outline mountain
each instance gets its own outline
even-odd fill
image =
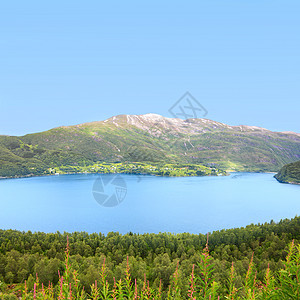
[[[64,126],[52,129],[48,131],[18,137],[14,136],[0,136],[0,176],[8,176],[32,174],[42,174],[47,168],[62,165],[89,165],[98,161],[113,162],[155,162],[203,164],[229,170],[244,171],[277,171],[284,165],[300,159],[300,134],[291,132],[273,132],[266,129],[254,126],[231,126],[218,122],[206,119],[186,119],[168,118],[155,114],[147,114],[143,115],[118,115],[102,121],[87,123],[71,126]]]
[[[300,161],[297,161],[297,162],[285,165],[278,173],[274,176],[279,182],[286,183],[300,184]]]

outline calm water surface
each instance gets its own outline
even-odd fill
[[[91,174],[73,175],[65,175],[16,179],[0,180],[0,228],[49,232],[62,231],[74,231],[103,232],[117,231],[124,233],[131,231],[136,233],[153,232],[168,232],[177,233],[181,232],[202,233],[220,229],[244,226],[248,224],[295,217],[300,211],[300,186],[277,183],[272,174],[234,173],[229,176],[223,177],[184,177],[178,178],[147,176],[142,176],[140,181],[135,175],[122,175],[127,187],[127,193],[123,202],[118,206],[110,208],[103,207],[96,202],[92,193],[93,185],[98,175]],[[114,178],[114,174],[106,174],[103,178],[108,181]],[[113,192],[108,189],[106,193]]]

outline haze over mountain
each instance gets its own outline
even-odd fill
[[[266,129],[254,126],[233,126],[206,119],[186,119],[168,118],[155,114],[146,114],[144,115],[118,115],[103,121],[92,122],[71,126],[62,126],[43,132],[18,137],[14,136],[0,136],[0,175],[5,176],[10,172],[10,174],[28,174],[38,172],[50,167],[64,165],[91,164],[98,161],[113,162],[151,162],[196,163],[216,166],[227,170],[248,171],[277,171],[284,165],[300,159],[300,134],[291,132],[273,132]]]

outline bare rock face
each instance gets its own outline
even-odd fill
[[[255,126],[248,126],[244,125],[236,126],[232,126],[219,122],[207,119],[202,118],[196,119],[187,119],[185,120],[177,118],[170,118],[159,115],[160,114],[148,113],[150,114],[136,115],[118,115],[110,118],[104,121],[89,123],[85,123],[88,124],[94,124],[98,123],[99,125],[103,123],[114,125],[114,126],[124,128],[131,126],[141,129],[141,130],[150,131],[154,128],[160,128],[163,130],[168,130],[169,133],[173,133],[198,134],[209,131],[214,130],[228,130],[244,132],[252,132],[257,131],[262,132],[266,132],[269,130]],[[86,124],[81,124],[84,126]]]

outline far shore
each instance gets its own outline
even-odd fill
[[[90,172],[79,172],[69,173],[49,174],[39,174],[41,175],[36,174],[18,175],[12,176],[0,177],[0,180],[9,179],[19,179],[23,178],[40,177],[50,176],[69,175],[90,174],[123,174],[128,175],[143,176],[145,175],[163,177],[172,177],[176,178],[181,177],[203,177],[212,176],[216,177],[225,176],[229,176],[231,172],[232,173],[238,173],[269,174],[277,174],[277,172],[273,172],[265,171],[267,172],[254,171],[256,172],[246,171],[226,170],[227,174],[225,175],[211,175],[193,176],[189,176],[185,175],[181,176],[159,175],[155,174],[139,173],[141,174],[127,173],[120,173],[116,172],[116,173],[111,172],[111,173]],[[285,182],[281,182],[277,180],[278,182],[283,183],[287,183],[300,185],[300,183]]]

